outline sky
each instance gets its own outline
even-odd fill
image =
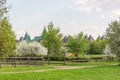
[[[35,37],[33,36],[38,36],[42,33],[44,26],[46,26],[52,21],[55,26],[55,27],[59,27],[62,34],[63,33],[65,35],[75,35],[81,32],[82,32],[85,34],[91,35],[95,38],[99,35],[104,35],[106,30],[107,27],[108,29],[108,23],[111,23],[111,21],[118,20],[119,20],[120,14],[120,0],[7,0],[8,4],[12,5],[11,6],[11,8],[8,14],[9,16],[10,24],[11,22],[14,31],[15,31],[18,40],[21,36],[25,36],[24,35],[27,31],[33,39]]]

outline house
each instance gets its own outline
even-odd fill
[[[35,36],[32,40],[30,36],[27,32],[26,32],[24,36],[25,37],[19,37],[21,38],[17,41],[19,42],[24,41],[24,40],[29,43],[30,42],[35,41],[36,42],[40,42],[42,40],[42,36]]]

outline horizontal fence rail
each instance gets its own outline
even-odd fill
[[[90,56],[84,57],[64,57],[66,56],[60,57],[8,57],[4,59],[4,58],[0,60],[4,60],[2,61],[0,61],[0,67],[5,64],[6,65],[12,65],[13,67],[20,66],[25,66],[36,65],[51,64],[65,64],[63,65],[68,64],[74,63],[72,64],[77,63],[91,62],[104,61],[114,61],[114,58],[113,57],[105,56],[100,56],[102,57],[96,56],[98,57],[94,56],[88,55]]]
[[[27,65],[25,66],[34,65],[43,65],[44,63],[44,57],[8,57],[4,60],[6,61],[1,61],[0,64],[0,68],[2,64],[9,64],[10,66],[10,64],[14,67],[16,67],[16,65]]]

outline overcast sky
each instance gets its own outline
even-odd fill
[[[56,27],[60,27],[61,33],[68,35],[68,34],[72,35],[77,34],[81,32],[85,33],[83,34],[93,35],[94,38],[98,36],[98,35],[102,35],[104,34],[107,27],[108,27],[108,23],[112,22],[110,21],[118,20],[118,17],[120,17],[120,0],[8,0],[8,4],[12,4],[12,8],[10,9],[9,16],[10,21],[17,36],[17,38],[18,40],[20,36],[24,36],[25,32],[28,32],[31,36],[32,37],[40,35],[43,29],[44,25],[46,25],[50,22],[52,21]]]

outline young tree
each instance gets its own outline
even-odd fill
[[[109,23],[109,28],[107,28],[106,32],[107,36],[108,44],[112,53],[113,53],[114,55],[115,53],[118,58],[120,63],[120,23],[117,21],[113,21],[113,23],[112,21],[110,25]]]
[[[83,34],[82,32],[80,33],[75,37],[69,36],[67,44],[68,51],[74,53],[77,58],[78,56],[78,54],[82,53],[86,53],[89,48],[89,44],[87,40]]]
[[[11,25],[6,17],[6,12],[7,14],[8,8],[6,6],[6,0],[0,0],[0,59],[2,59],[8,56],[11,56],[15,54],[16,39],[15,36],[14,31],[13,33],[12,29]]]
[[[0,22],[1,23],[0,28],[0,56],[1,58],[11,56],[15,54],[16,38],[14,32],[13,33],[12,28],[10,24],[6,18],[4,19]]]
[[[81,43],[81,53],[86,54],[88,53],[89,49],[89,42],[87,38],[86,39],[86,34],[85,36],[82,32],[78,34],[78,38]]]
[[[57,55],[61,52],[60,51],[62,44],[62,42],[61,37],[62,39],[62,34],[60,33],[60,29],[58,28],[54,28],[54,26],[52,22],[50,23],[49,23],[46,30],[47,30],[46,33],[46,34],[43,38],[43,45],[47,48],[48,52],[47,54],[48,60],[48,64],[50,64],[50,55],[53,54]]]
[[[106,40],[104,39],[98,39],[90,43],[89,55],[90,54],[102,54],[104,49],[106,45]]]

